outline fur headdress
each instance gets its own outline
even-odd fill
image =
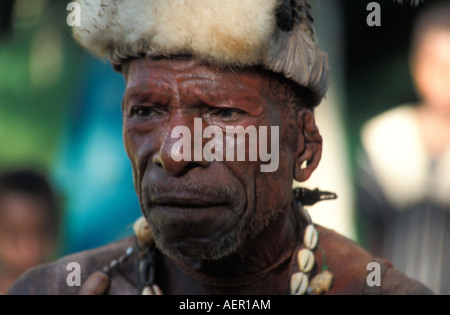
[[[315,105],[319,104],[326,92],[328,81],[328,58],[317,46],[312,25],[313,20],[309,12],[310,7],[306,0],[77,0],[81,7],[81,26],[74,26],[74,36],[84,47],[96,56],[107,58],[116,66],[129,57],[183,55],[188,54],[214,64],[222,66],[249,66],[260,65],[269,70],[283,75],[301,86],[308,88],[313,93]]]

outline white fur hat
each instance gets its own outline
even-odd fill
[[[312,25],[312,18],[309,13],[309,5],[306,0],[77,0],[81,7],[81,26],[74,26],[74,36],[80,44],[96,56],[109,59],[113,65],[118,65],[126,58],[148,56],[167,56],[188,54],[213,64],[236,67],[260,65],[267,69],[285,76],[301,86],[308,88],[312,93],[315,105],[319,104],[326,92],[328,83],[328,58],[317,46]]]

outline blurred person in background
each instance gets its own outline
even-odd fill
[[[30,268],[48,261],[53,258],[57,243],[59,212],[55,196],[46,178],[34,171],[24,170],[6,172],[0,175],[0,294],[5,294],[14,281],[21,275]]]
[[[358,178],[358,206],[361,225],[360,230],[367,242],[366,246],[375,254],[390,258],[396,267],[410,276],[428,285],[435,293],[450,294],[450,273],[447,269],[450,264],[450,72],[450,6],[448,3],[432,7],[422,13],[416,22],[411,44],[410,67],[417,92],[421,100],[418,104],[407,104],[388,111],[372,119],[364,126],[361,139],[365,153],[360,160],[360,170]]]
[[[71,31],[66,22],[68,1],[48,0],[1,0],[0,5],[0,143],[4,149],[0,151],[0,164],[3,169],[8,169],[9,165],[28,165],[29,161],[46,169],[54,187],[65,200],[64,217],[61,223],[59,254],[66,254],[93,248],[118,239],[130,233],[132,224],[139,215],[140,211],[132,180],[128,158],[123,147],[121,128],[122,120],[120,102],[125,87],[122,77],[111,75],[114,71],[103,62],[92,59],[72,40]],[[107,223],[108,229],[103,228]]]

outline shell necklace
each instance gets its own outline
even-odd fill
[[[297,252],[297,260],[298,270],[291,275],[290,280],[290,291],[291,295],[315,295],[325,293],[329,291],[333,283],[333,275],[328,269],[326,262],[326,257],[321,247],[318,245],[319,235],[307,211],[302,205],[311,205],[319,201],[324,200],[335,199],[336,195],[332,193],[322,192],[317,189],[313,191],[303,188],[297,188],[293,190],[294,196],[298,203],[301,215],[308,222],[303,235],[303,248]],[[162,291],[155,282],[155,265],[154,256],[155,246],[153,234],[151,228],[145,218],[141,217],[134,223],[133,227],[136,237],[136,244],[139,254],[138,264],[139,284],[139,291],[141,295],[163,295]],[[310,275],[316,265],[314,252],[319,248],[323,256],[323,266],[321,272],[310,280]],[[126,255],[129,257],[133,251],[128,247]],[[119,264],[112,262],[109,271]],[[120,258],[121,262],[127,260]]]
[[[311,295],[316,295],[328,292],[332,285],[333,281],[333,275],[328,269],[326,262],[326,258],[323,250],[319,247],[318,242],[319,235],[306,209],[305,209],[300,205],[300,210],[305,218],[307,219],[308,224],[304,230],[303,243],[304,248],[300,249],[297,253],[297,257],[298,271],[291,276],[290,283],[290,289],[291,295],[302,295],[306,294]],[[315,257],[314,253],[317,248],[320,248],[323,256],[324,263],[321,272],[310,281],[309,278],[315,264]]]

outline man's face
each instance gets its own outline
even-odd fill
[[[126,151],[132,163],[134,180],[143,213],[153,230],[159,247],[167,254],[181,258],[204,259],[217,259],[231,254],[249,237],[255,236],[279,213],[288,209],[291,196],[295,135],[295,127],[285,122],[287,109],[277,104],[270,90],[268,74],[258,69],[238,70],[234,71],[214,69],[194,60],[141,58],[130,62],[123,105],[124,124],[123,129]],[[210,126],[218,126],[224,133],[227,127],[241,126],[245,128],[267,126],[269,141],[279,141],[279,161],[282,161],[275,172],[261,173],[261,160],[250,161],[247,153],[244,161],[228,160],[207,162],[204,158],[200,161],[175,161],[172,150],[179,137],[172,138],[172,132],[176,126],[186,126],[191,132],[192,138],[195,137],[194,118],[201,118],[203,130]],[[279,126],[279,138],[272,139],[270,126]],[[202,147],[210,140],[202,139]]]

